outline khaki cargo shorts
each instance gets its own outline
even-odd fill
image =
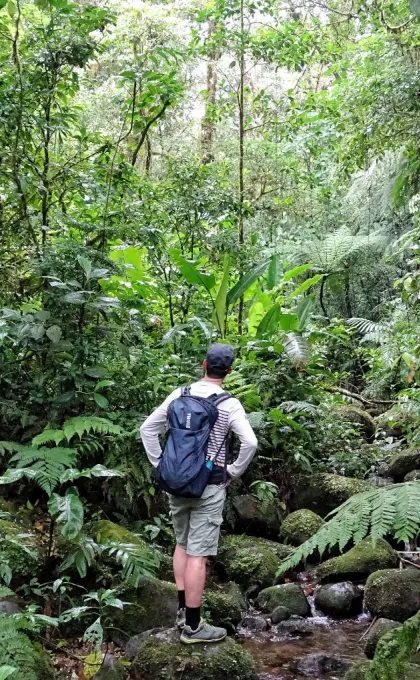
[[[201,557],[217,555],[220,529],[223,519],[222,515],[226,496],[226,488],[214,485],[208,485],[201,498],[182,498],[169,495],[169,501],[177,544],[185,549],[188,555]]]

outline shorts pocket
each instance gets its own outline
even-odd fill
[[[221,525],[223,521],[223,517],[209,517],[207,523],[206,532],[207,534],[203,543],[205,548],[213,549],[213,547],[217,553],[217,547],[219,538],[220,530]]]

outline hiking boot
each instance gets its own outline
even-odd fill
[[[202,619],[199,626],[195,631],[185,624],[179,640],[185,644],[220,642],[226,638],[228,632],[223,628],[216,627],[207,623]]]
[[[177,628],[181,630],[184,628],[186,620],[186,609],[184,608],[179,608],[177,612],[177,615],[175,624]]]

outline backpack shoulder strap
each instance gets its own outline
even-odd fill
[[[191,393],[191,387],[189,386],[183,386],[181,390],[181,396],[189,396]]]
[[[216,397],[213,402],[216,407],[217,407],[223,402],[229,399],[234,398],[233,395],[230,394],[226,392],[216,395]]]

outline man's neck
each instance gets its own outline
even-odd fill
[[[223,379],[221,378],[212,378],[206,375],[205,375],[203,379],[205,381],[216,385],[221,386],[223,382]]]

